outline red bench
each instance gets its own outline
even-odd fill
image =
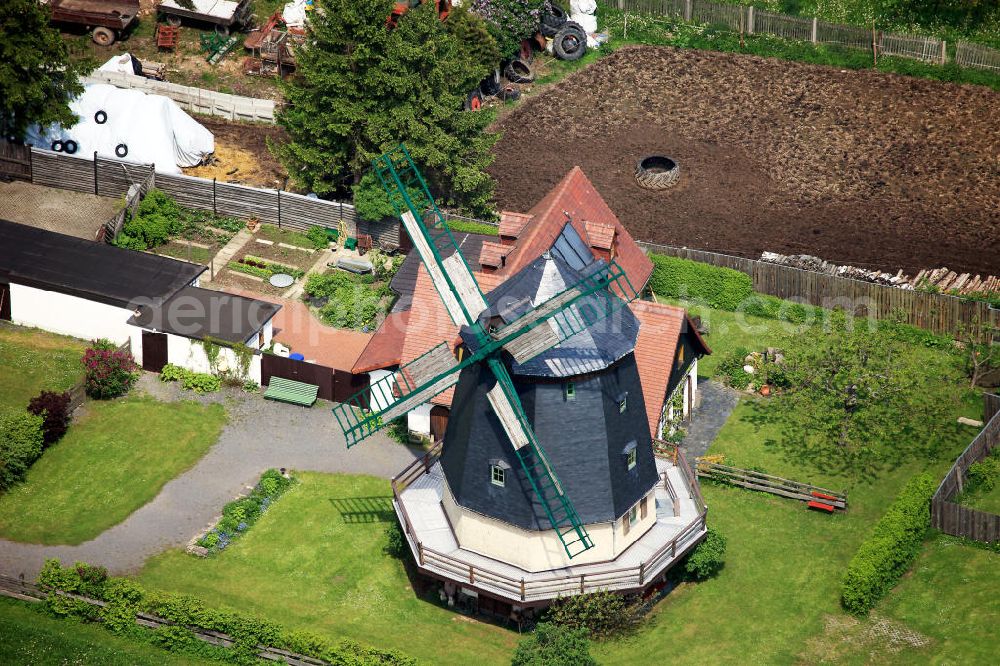
[[[832,505],[817,501],[813,500],[808,502],[808,507],[812,509],[822,510],[832,514],[836,508]]]

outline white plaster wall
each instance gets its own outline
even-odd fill
[[[118,344],[124,343],[129,337],[131,328],[126,322],[133,314],[131,310],[60,293],[11,283],[10,294],[12,322],[20,325],[36,327],[48,331],[88,340],[106,338]]]
[[[267,321],[262,329],[263,341],[260,348],[265,348],[271,343],[273,336],[273,318]]]
[[[410,411],[407,416],[408,422],[408,430],[426,436],[430,436],[431,432],[430,423],[430,414],[432,407],[432,403],[425,403]]]
[[[645,519],[640,518],[624,535],[623,522],[628,520],[627,515],[613,523],[598,523],[585,526],[595,546],[570,560],[555,530],[539,532],[525,530],[458,506],[446,484],[442,504],[460,547],[514,565],[531,572],[545,571],[571,565],[577,565],[612,560],[630,546],[656,523],[655,488],[647,495],[647,514]],[[484,476],[484,483],[490,482]]]
[[[388,407],[394,400],[393,396],[387,391],[388,382],[368,391],[372,411],[379,411]],[[394,372],[389,370],[380,369],[368,372],[369,380],[369,386],[374,387],[381,380],[394,374]]]
[[[169,363],[183,367],[196,372],[205,373],[211,372],[207,357],[200,342],[195,340],[172,334],[167,334],[167,357]],[[236,355],[231,349],[222,346],[218,360],[218,370],[235,370],[238,366]],[[255,354],[251,360],[248,376],[259,384],[261,380],[261,354]]]

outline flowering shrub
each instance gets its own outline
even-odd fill
[[[223,509],[223,516],[216,526],[198,541],[198,545],[212,552],[224,550],[235,538],[249,529],[270,506],[274,500],[286,491],[294,482],[291,478],[287,478],[275,469],[269,469],[262,476],[258,483],[248,496],[230,502]]]
[[[484,20],[490,33],[495,39],[503,57],[510,57],[518,52],[521,40],[530,36],[537,31],[543,15],[551,10],[552,5],[550,0],[472,0],[471,9]]]
[[[86,350],[82,359],[85,369],[85,390],[88,396],[97,399],[111,399],[125,394],[131,389],[140,375],[139,368],[129,350],[118,350],[113,343],[103,339],[93,341],[91,347]]]
[[[42,391],[39,395],[31,399],[28,405],[27,411],[32,414],[42,416],[44,420],[42,427],[45,445],[47,446],[59,440],[68,430],[70,419],[69,409],[70,397],[67,392],[58,393],[50,391]]]

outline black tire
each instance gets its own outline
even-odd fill
[[[672,186],[678,181],[680,174],[679,165],[671,158],[660,155],[648,155],[637,161],[634,174],[637,184],[644,188],[652,190],[664,190]]]
[[[60,140],[56,140],[52,142],[50,147],[52,151],[57,152],[64,152],[64,142]]]
[[[494,96],[500,93],[502,87],[500,69],[496,68],[493,72],[482,81],[479,86],[480,90],[484,96]]]
[[[506,67],[504,73],[506,78],[513,83],[526,84],[531,83],[535,80],[535,75],[529,64],[519,59],[513,59]]]
[[[520,98],[521,94],[520,88],[515,84],[508,84],[503,87],[498,96],[505,102],[515,101]]]
[[[553,5],[550,11],[542,16],[540,26],[540,31],[544,37],[552,37],[567,23],[568,19],[566,12],[558,6]]]
[[[107,113],[103,110],[98,110],[94,115],[94,120],[96,124],[105,124],[108,118]]]
[[[569,61],[580,59],[586,52],[587,48],[587,35],[581,26],[574,22],[567,22],[559,31],[553,39],[553,52],[558,59]]]
[[[124,143],[119,143],[115,148],[115,153],[117,157],[121,158],[125,158],[128,154],[128,146]]]
[[[78,149],[78,143],[74,140],[70,139],[63,142],[63,149],[65,153],[71,155],[76,153]]]
[[[484,99],[482,93],[478,87],[468,94],[463,105],[464,111],[477,111],[482,108]]]
[[[164,19],[166,23],[170,26],[175,27],[180,27],[182,23],[181,17],[172,14],[170,15],[166,15]]]

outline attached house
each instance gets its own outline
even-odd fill
[[[203,350],[193,348],[191,343],[209,337],[229,343],[244,343],[256,350],[267,345],[271,335],[271,321],[280,306],[254,299],[198,288],[198,280],[207,267],[157,255],[129,250],[6,221],[0,219],[0,319],[86,340],[106,338],[119,344],[129,342],[134,356],[145,369],[159,371],[167,361],[198,371],[208,370]],[[258,352],[250,370],[250,377],[260,382],[260,361]]]
[[[636,291],[644,292],[654,266],[578,166],[573,168],[564,179],[527,213],[502,212],[498,237],[455,233],[462,254],[486,294],[548,251],[576,268],[598,259],[618,262]],[[675,392],[680,393],[682,415],[687,418],[697,401],[697,359],[710,351],[682,308],[646,301],[634,301],[629,307],[641,326],[635,350],[651,437],[657,438],[671,418]],[[371,384],[445,340],[460,354],[462,341],[457,326],[452,322],[416,253],[410,253],[390,286],[400,296],[394,308],[353,367],[355,373],[369,373]],[[447,426],[454,390],[448,390],[410,412],[407,425],[412,435],[441,439]]]

